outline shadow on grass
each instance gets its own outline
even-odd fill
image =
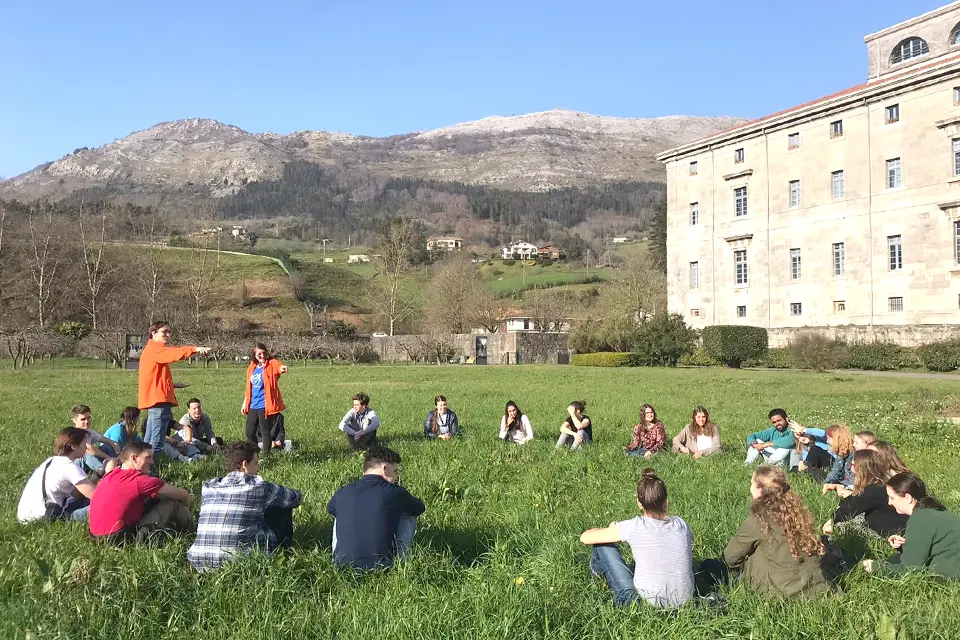
[[[432,528],[417,532],[415,544],[427,547],[438,553],[449,552],[457,563],[466,566],[472,566],[482,562],[482,557],[491,550],[497,532],[490,531],[480,531],[467,529]]]
[[[333,521],[331,518],[317,520],[312,520],[308,522],[300,524],[295,528],[294,535],[294,540],[297,546],[304,549],[317,548],[332,552],[332,543]]]

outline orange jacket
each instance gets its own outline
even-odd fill
[[[281,374],[279,370],[282,364],[279,360],[272,358],[264,363],[263,378],[265,414],[267,416],[279,413],[285,409],[278,385],[278,379]],[[245,397],[243,407],[244,412],[249,411],[252,393],[251,377],[258,363],[254,360],[250,364],[246,374]]]
[[[174,406],[178,404],[175,396],[172,375],[169,364],[189,357],[196,352],[196,346],[176,347],[167,347],[161,342],[153,340],[148,340],[140,358],[139,368],[138,407],[142,410],[147,409],[161,403],[168,403]]]

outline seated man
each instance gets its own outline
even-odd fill
[[[762,431],[751,433],[747,438],[748,451],[744,465],[753,464],[758,458],[763,457],[763,462],[771,464],[787,464],[796,444],[793,431],[789,427],[789,421],[785,410],[778,408],[770,411],[768,415],[772,426]]]
[[[94,493],[95,485],[88,478],[85,472],[77,466],[76,461],[85,456],[88,431],[82,428],[68,427],[59,432],[54,442],[54,456],[47,459],[34,471],[27,482],[17,507],[17,519],[21,524],[45,518],[83,520],[87,518],[89,499]],[[47,505],[53,505],[54,509],[48,509]]]
[[[370,397],[364,393],[357,393],[353,398],[353,408],[345,414],[339,425],[339,429],[343,431],[351,447],[355,450],[366,450],[376,444],[376,431],[379,426],[379,419],[375,411],[369,408]]]
[[[334,517],[333,540],[333,553],[335,565],[364,570],[393,563],[395,556],[404,557],[412,544],[416,525],[416,518],[426,510],[424,504],[398,484],[398,470],[401,459],[399,454],[387,448],[376,446],[366,452],[363,465],[364,475],[360,480],[339,489],[329,501],[327,512]]]
[[[183,415],[179,421],[180,428],[176,433],[185,444],[194,446],[203,454],[214,452],[218,445],[209,416],[202,411],[201,401],[197,398],[191,398],[187,405],[187,413]]]
[[[99,475],[111,469],[116,465],[111,461],[119,454],[120,448],[116,442],[105,437],[90,427],[92,423],[91,409],[88,405],[78,404],[72,408],[71,417],[72,427],[86,430],[85,454],[78,459],[76,464],[85,471]],[[110,465],[105,467],[105,463]]]
[[[202,499],[196,540],[188,552],[188,559],[199,572],[216,568],[237,554],[256,549],[270,555],[278,547],[288,548],[293,542],[293,509],[301,504],[302,494],[298,491],[264,481],[259,475],[259,445],[249,442],[238,442],[226,449],[226,476],[203,482]]]
[[[166,433],[162,445],[162,449],[165,456],[171,460],[185,462],[192,462],[192,461],[205,458],[206,456],[200,452],[199,448],[193,444],[184,441],[180,434],[179,423],[172,419],[168,421]]]
[[[129,442],[120,454],[120,467],[106,474],[99,484],[91,500],[89,519],[90,532],[93,536],[115,542],[144,538],[156,531],[195,532],[195,521],[189,508],[190,496],[188,491],[166,484],[163,480],[149,475],[153,464],[153,450],[150,444],[143,442]]]

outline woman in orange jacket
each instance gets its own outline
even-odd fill
[[[246,417],[246,437],[249,442],[260,445],[264,456],[268,455],[274,444],[271,434],[274,422],[285,408],[278,386],[278,377],[287,372],[288,368],[279,361],[273,358],[265,345],[258,343],[253,347],[253,359],[247,370],[245,396],[241,411]],[[279,447],[285,446],[281,441]]]

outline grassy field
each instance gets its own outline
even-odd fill
[[[196,575],[186,562],[187,538],[160,549],[115,549],[92,541],[81,524],[16,525],[15,508],[27,476],[48,453],[56,430],[67,424],[71,404],[82,401],[94,407],[94,427],[103,430],[135,395],[136,375],[122,371],[32,369],[0,372],[0,410],[10,446],[0,449],[4,491],[0,492],[0,638],[359,638],[374,635],[392,638],[841,638],[960,638],[960,586],[918,576],[892,582],[855,572],[843,581],[843,592],[827,599],[789,602],[756,596],[740,586],[728,591],[729,610],[721,616],[692,606],[670,614],[640,606],[631,612],[615,609],[605,585],[588,572],[589,549],[577,542],[582,530],[635,516],[634,485],[644,463],[622,454],[640,403],[651,401],[674,436],[698,402],[708,406],[720,428],[729,453],[697,462],[674,455],[660,455],[652,463],[669,485],[671,510],[692,524],[695,558],[716,557],[748,511],[750,470],[741,466],[745,434],[764,426],[769,408],[783,405],[796,420],[816,426],[843,420],[857,429],[871,428],[898,445],[909,463],[950,508],[960,508],[960,487],[955,476],[958,429],[938,423],[935,415],[960,403],[960,389],[950,381],[743,371],[534,367],[294,367],[282,380],[288,432],[300,445],[292,456],[274,456],[262,466],[265,478],[303,490],[306,498],[295,516],[297,549],[284,557],[242,559],[212,574]],[[356,391],[368,392],[383,421],[381,436],[404,457],[401,482],[426,503],[410,562],[391,570],[358,577],[335,569],[330,559],[331,522],[324,508],[335,489],[360,475],[360,457],[347,452],[336,424]],[[192,386],[179,392],[180,401],[199,394],[220,436],[241,437],[242,368],[208,369],[177,367],[175,378]],[[568,401],[586,398],[598,443],[580,453],[556,452],[553,447]],[[465,429],[465,437],[448,443],[424,442],[421,423],[435,393],[445,393]],[[515,399],[532,421],[538,440],[523,447],[501,446],[494,437],[507,399]],[[218,459],[164,468],[167,479],[198,494],[202,480],[221,474]],[[836,502],[803,477],[794,482],[821,523],[830,516]]]

